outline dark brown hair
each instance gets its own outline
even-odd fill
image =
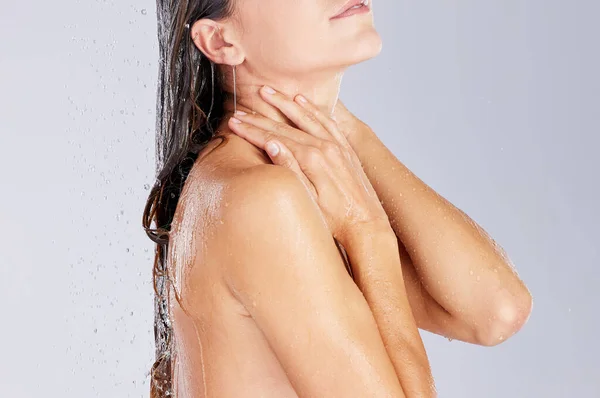
[[[223,105],[228,96],[223,87],[224,78],[219,68],[198,49],[191,39],[189,30],[195,21],[205,18],[219,20],[233,15],[233,0],[157,0],[157,13],[159,53],[159,62],[156,110],[156,180],[151,190],[144,210],[142,223],[147,235],[156,245],[153,269],[154,304],[155,312],[154,318],[155,360],[150,373],[150,397],[155,398],[173,396],[172,375],[172,328],[170,323],[167,283],[168,279],[167,254],[171,225],[182,188],[199,151],[213,138],[216,128],[223,118],[224,112]],[[150,228],[153,221],[156,228]]]

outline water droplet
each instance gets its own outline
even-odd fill
[[[149,190],[150,186],[149,184],[144,184],[144,190]]]
[[[142,15],[147,15],[147,10],[146,9],[142,9],[141,12]]]

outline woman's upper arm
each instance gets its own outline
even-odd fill
[[[228,283],[266,337],[300,397],[346,397],[351,396],[404,397],[401,387],[380,336],[374,318],[364,297],[347,272],[327,225],[318,212],[318,207],[293,172],[280,166],[261,165],[235,181],[225,195],[229,204],[222,218],[225,236],[230,245],[225,272]]]

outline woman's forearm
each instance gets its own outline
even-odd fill
[[[462,321],[473,331],[481,344],[492,345],[502,341],[517,331],[528,317],[531,306],[531,297],[526,287],[518,277],[504,252],[485,231],[464,213],[434,191],[402,164],[368,126],[364,125],[360,132],[350,137],[350,142],[362,163],[365,171],[378,195],[396,234],[407,249],[422,284],[427,291],[451,316]]]
[[[405,291],[396,236],[390,226],[390,229],[378,228],[362,230],[348,239],[344,248],[348,256],[355,282],[363,294],[370,307],[376,321],[381,336],[407,398],[418,397],[435,397],[435,388],[429,362]]]

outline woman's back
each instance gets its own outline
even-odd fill
[[[220,139],[216,138],[202,151],[187,180],[173,223],[170,253],[170,271],[184,308],[177,302],[171,285],[170,293],[171,313],[174,334],[173,357],[173,381],[174,395],[179,398],[222,397],[297,397],[284,372],[264,336],[250,315],[232,293],[224,281],[223,268],[219,265],[228,255],[219,250],[219,244],[211,244],[211,226],[219,220],[220,207],[228,205],[221,202],[220,193],[233,177],[256,165],[270,162],[254,147],[232,134],[227,144],[219,145]],[[207,157],[218,146],[218,150]]]
[[[201,153],[187,180],[173,221],[169,259],[169,271],[179,296],[180,307],[171,288],[171,310],[174,334],[174,392],[176,397],[228,397],[367,396],[404,397],[402,390],[366,300],[350,276],[343,252],[337,247],[324,219],[300,181],[289,169],[272,165],[266,155],[239,137],[229,136],[230,142],[214,151],[217,139]]]

